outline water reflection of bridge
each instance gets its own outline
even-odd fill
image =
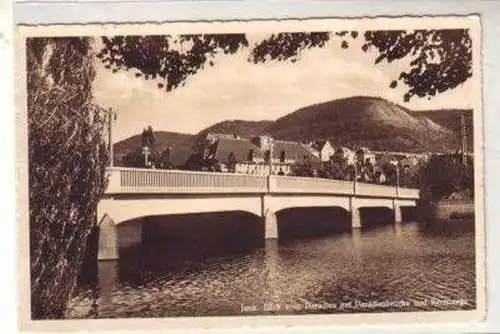
[[[414,207],[419,196],[418,190],[414,189],[326,179],[279,176],[258,176],[241,174],[119,168],[108,168],[109,183],[106,191],[98,206],[99,238],[98,259],[118,259],[118,245],[123,242],[130,244],[141,242],[142,228],[141,224],[122,224],[126,222],[148,216],[235,211],[248,212],[262,218],[264,225],[264,234],[266,239],[278,239],[278,231],[276,214],[285,209],[311,207],[339,207],[349,213],[352,228],[360,228],[363,223],[360,211],[365,208],[386,208],[393,211],[394,222],[401,222],[401,207]],[[119,236],[127,240],[118,240],[117,226],[121,224],[126,231]]]

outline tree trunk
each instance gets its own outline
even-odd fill
[[[68,301],[74,290],[85,251],[86,241],[95,223],[93,219],[99,197],[104,191],[105,173],[108,157],[104,141],[105,115],[91,103],[91,84],[94,74],[92,65],[89,40],[85,38],[31,38],[26,41],[27,60],[28,112],[29,160],[30,250],[31,311],[32,319],[55,319],[64,317]]]

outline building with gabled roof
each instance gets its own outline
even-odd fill
[[[319,163],[321,160],[310,152],[305,146],[297,142],[279,140],[275,140],[273,146],[273,159],[279,159],[275,162],[286,162],[295,164],[308,163]]]
[[[309,164],[313,165],[321,162],[319,158],[315,157],[305,146],[299,143],[295,142],[279,140],[275,140],[268,136],[257,136],[250,139],[241,138],[234,136],[218,136],[211,134],[212,138],[216,138],[211,145],[207,148],[206,159],[213,161],[217,164],[219,170],[223,171],[250,174],[263,175],[268,175],[272,168],[271,174],[289,175],[293,173],[293,167],[297,165]]]
[[[318,140],[320,141],[316,141],[311,144],[311,148],[317,152],[317,154],[315,154],[322,162],[326,162],[330,160],[331,156],[335,153],[335,149],[334,148],[328,140]]]

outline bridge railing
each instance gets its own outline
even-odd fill
[[[381,185],[358,182],[356,184],[356,195],[365,196],[390,197],[396,197],[396,187],[394,186]]]
[[[342,194],[353,195],[354,193],[354,186],[352,182],[328,179],[303,177],[287,176],[272,176],[271,179],[269,192],[308,193]]]
[[[388,186],[347,181],[317,178],[282,176],[264,176],[229,173],[220,173],[174,170],[161,170],[114,167],[108,169],[109,181],[106,193],[110,194],[127,193],[242,193],[305,193],[350,195],[417,199],[419,194],[417,189],[399,188]]]
[[[419,197],[419,189],[415,189],[409,188],[400,187],[399,189],[398,187],[398,192],[397,197],[402,198],[414,199],[418,199]]]
[[[109,169],[110,177],[108,192],[113,193],[125,192],[126,193],[155,192],[192,193],[207,192],[267,192],[267,179],[263,176],[257,176],[229,173],[212,173],[171,170],[136,169],[120,168]]]

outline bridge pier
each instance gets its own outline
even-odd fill
[[[267,209],[263,216],[265,227],[265,238],[266,240],[273,239],[278,239],[278,232],[277,219],[276,215],[272,210],[268,209]]]
[[[394,218],[394,222],[397,224],[402,222],[402,213],[401,206],[396,203],[396,200],[394,200],[393,203]]]
[[[350,205],[351,221],[351,225],[352,229],[362,228],[361,222],[361,218],[360,211],[356,204],[356,201],[354,197],[350,197]]]
[[[267,195],[263,195],[261,204],[262,206],[262,217],[264,221],[264,236],[265,240],[278,239],[278,229],[276,213],[274,211],[270,206],[269,208],[270,197]]]
[[[101,221],[99,226],[98,249],[98,260],[114,260],[118,259],[118,234],[117,227],[115,223],[110,216],[104,215]]]
[[[121,225],[118,227],[109,215],[104,215],[99,226],[98,257],[98,260],[117,260],[119,257],[119,246],[127,247],[134,246],[141,243],[142,239],[142,221],[128,223]]]

